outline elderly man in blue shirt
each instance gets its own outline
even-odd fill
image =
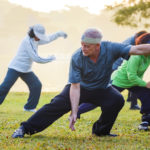
[[[70,65],[69,78],[69,83],[65,87],[61,93],[54,97],[50,103],[45,105],[34,114],[26,121],[21,123],[21,126],[13,133],[12,138],[23,138],[25,134],[31,135],[35,133],[39,132],[43,130],[53,123],[63,115],[71,110],[71,113],[69,118],[70,122],[69,126],[74,132],[75,128],[74,126],[77,118],[78,106],[81,103],[85,102],[92,103],[96,105],[101,107],[102,111],[99,119],[95,122],[93,126],[92,133],[98,136],[118,136],[115,134],[111,134],[110,132],[115,121],[117,116],[124,104],[124,99],[122,95],[115,89],[109,84],[111,73],[112,66],[115,60],[116,60],[120,57],[127,59],[131,55],[143,55],[150,54],[150,44],[146,44],[135,46],[128,45],[124,44],[105,41],[101,41],[102,35],[99,30],[94,28],[90,28],[85,31],[82,36],[81,41],[81,47],[73,54]]]
[[[97,108],[97,105],[96,105],[89,103],[82,103],[79,107],[77,115],[77,118],[80,119],[81,114],[85,113],[94,109]],[[140,108],[137,103],[137,98],[135,94],[131,92],[129,92],[127,101],[131,101],[131,104],[130,109],[137,110],[141,109]],[[135,42],[136,38],[137,38],[143,34],[144,34],[147,32],[143,30],[144,31],[137,32],[135,35],[128,38],[124,41],[122,42],[125,44],[131,45],[135,45]],[[112,68],[112,72],[118,69],[118,67],[122,64],[123,60],[123,58],[119,57],[121,58],[119,58],[113,63]]]

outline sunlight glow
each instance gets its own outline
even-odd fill
[[[99,14],[101,10],[105,8],[105,5],[111,5],[115,2],[120,2],[123,0],[104,0],[106,1],[100,0],[102,1],[98,0],[52,0],[54,1],[50,0],[8,0],[9,2],[17,4],[27,8],[30,8],[36,11],[45,12],[47,13],[53,11],[65,10],[69,10],[69,7],[67,6],[77,6],[81,7],[85,9],[90,13],[95,14]]]

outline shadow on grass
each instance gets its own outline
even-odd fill
[[[65,135],[67,136],[62,136],[58,135],[60,136],[56,135],[58,136],[51,135],[53,136],[41,135],[37,135],[31,136],[27,135],[23,138],[26,139],[32,139],[33,141],[33,139],[37,140],[41,139],[39,140],[49,140],[47,139],[54,140],[80,140],[78,141],[82,140],[82,141],[86,139],[84,138],[88,139],[88,137],[87,137],[81,136],[83,137],[79,137],[71,136],[73,137],[69,136]],[[90,137],[89,135],[89,138],[92,138],[92,134]]]
[[[111,142],[113,138],[114,140],[122,138],[122,140],[124,136],[127,141],[128,137],[130,140],[130,136],[120,135],[116,136],[118,137],[103,136],[99,136],[93,135],[92,134],[88,136],[84,135],[85,136],[81,135],[73,136],[74,135],[70,136],[66,135],[66,136],[64,135],[60,136],[62,135],[57,136],[59,135],[48,135],[50,136],[46,135],[33,135],[31,136],[27,135],[23,138],[26,139],[30,139],[35,140],[33,139],[38,140],[49,140],[47,139],[52,140],[58,140],[62,141],[63,140],[67,142],[68,140],[71,141],[69,140],[74,141],[78,141],[93,140],[97,140],[99,139],[109,141],[111,140]]]

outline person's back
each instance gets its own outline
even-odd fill
[[[145,82],[141,82],[143,81],[141,80],[150,63],[150,56],[144,57],[146,56],[140,55],[135,56],[137,55],[133,56],[130,56],[130,61],[127,61],[125,60],[122,65],[117,69],[119,70],[114,71],[112,74],[111,79],[114,81],[111,83],[120,87],[128,88],[134,86],[136,86],[138,84],[139,86],[143,86],[144,85],[145,87]],[[130,72],[130,70],[135,70],[135,72]],[[134,62],[134,63],[131,62],[135,61]],[[128,67],[129,66],[131,67]]]
[[[28,35],[22,40],[22,41],[15,56],[11,61],[8,67],[9,68],[10,68],[23,72],[30,72],[31,70],[32,65],[33,61],[31,58],[27,49],[27,46],[25,45],[30,45],[30,39]]]

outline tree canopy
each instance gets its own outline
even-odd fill
[[[150,27],[150,23],[148,22],[148,18],[150,18],[150,0],[123,0],[122,3],[116,3],[112,6],[107,6],[107,9],[111,10],[115,10],[115,12],[113,16],[113,21],[119,25],[125,26],[138,27],[139,25],[143,25],[146,28]]]

